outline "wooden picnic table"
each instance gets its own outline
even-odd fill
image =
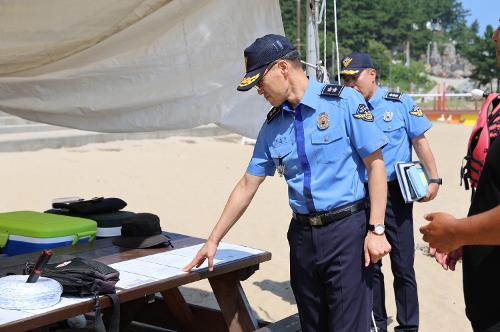
[[[258,328],[259,324],[252,311],[240,283],[258,270],[259,264],[271,259],[271,253],[263,252],[220,264],[211,272],[204,269],[147,283],[133,288],[125,289],[116,288],[120,303],[120,331],[126,331],[132,321],[180,331],[226,331],[235,332],[252,331]],[[180,234],[166,233],[171,239],[174,249],[169,247],[142,249],[129,249],[113,245],[111,238],[100,239],[92,242],[54,249],[54,254],[68,254],[96,260],[108,264],[115,263],[203,243],[205,240]],[[15,320],[0,324],[0,331],[20,331],[37,330],[54,323],[81,314],[88,313],[94,310],[95,301],[91,297],[88,300],[53,310],[49,307],[44,313]],[[220,307],[220,311],[189,304],[185,300],[178,288],[203,279],[208,279]],[[35,261],[39,253],[34,253],[8,257],[0,257],[0,277],[10,273],[21,274],[27,261]],[[101,296],[100,302],[105,314],[104,320],[109,317],[112,302],[105,296]]]

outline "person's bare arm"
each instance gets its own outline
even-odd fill
[[[251,202],[260,185],[265,179],[265,177],[254,176],[246,173],[239,181],[234,188],[227,201],[224,209],[217,223],[214,227],[211,233],[203,247],[199,251],[193,260],[183,268],[183,271],[190,271],[194,266],[198,267],[208,258],[209,271],[213,271],[213,260],[219,243],[222,239],[243,214]]]
[[[451,215],[443,212],[431,213],[424,217],[431,222],[419,229],[423,236],[423,240],[427,242],[439,252],[446,253],[465,245],[500,245],[500,204],[498,206],[485,212],[469,217],[458,219]]]
[[[374,225],[377,224],[384,224],[385,214],[385,209],[387,201],[387,179],[385,167],[380,148],[363,159],[366,168],[368,172],[368,184],[370,200],[370,218],[369,223]],[[391,247],[386,238],[385,234],[381,235],[377,235],[370,231],[369,231],[365,239],[365,245],[364,249],[365,253],[365,266],[369,265],[370,261],[375,263],[390,251]]]

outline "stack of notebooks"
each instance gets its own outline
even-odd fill
[[[429,177],[424,167],[420,162],[416,161],[417,162],[400,162],[396,163],[395,168],[396,173],[398,182],[404,199],[406,203],[408,203],[419,200],[426,196],[428,181]]]

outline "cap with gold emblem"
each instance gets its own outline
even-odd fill
[[[373,63],[371,57],[367,53],[357,52],[353,52],[348,55],[342,59],[341,63],[341,67],[340,74],[343,75],[355,75],[359,74],[363,70],[369,68],[374,68]]]
[[[240,91],[247,91],[257,84],[262,78],[267,66],[274,61],[279,59],[291,52],[296,51],[296,49],[286,37],[279,35],[269,34],[257,39],[249,46],[244,51],[246,73],[236,89]]]

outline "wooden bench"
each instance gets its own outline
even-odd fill
[[[298,314],[295,314],[288,317],[278,321],[265,326],[255,331],[256,332],[302,332]]]

